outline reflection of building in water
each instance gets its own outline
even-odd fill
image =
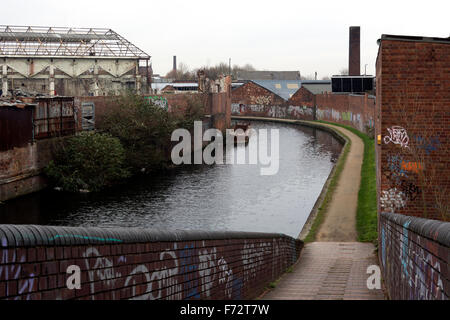
[[[298,129],[308,135],[309,135],[315,138],[311,139],[307,142],[316,150],[317,147],[320,152],[326,151],[331,153],[331,161],[335,162],[339,156],[341,152],[343,147],[342,143],[335,138],[331,133],[323,130],[311,127],[305,126],[298,126]]]

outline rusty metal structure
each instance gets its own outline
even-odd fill
[[[33,140],[33,109],[37,106],[34,104],[12,101],[0,101],[0,152],[12,149],[15,147],[23,147]]]
[[[10,150],[16,147],[24,147],[29,143],[33,143],[37,140],[53,137],[58,137],[71,135],[75,134],[77,127],[76,113],[74,105],[74,97],[68,97],[60,96],[50,97],[23,98],[22,100],[10,99],[11,100],[0,99],[0,151]]]
[[[2,82],[2,95],[7,95],[10,89],[22,89],[52,95],[56,94],[70,96],[116,94],[123,89],[132,89],[139,92],[148,88],[149,74],[139,74],[139,63],[145,63],[147,71],[149,61],[151,57],[143,51],[111,29],[14,26],[0,26],[0,67]]]
[[[37,105],[33,117],[33,139],[41,139],[50,137],[71,135],[75,133],[76,129],[76,125],[74,103],[74,97],[57,97],[45,97],[37,98],[36,101]]]

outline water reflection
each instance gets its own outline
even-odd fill
[[[328,133],[313,128],[281,124],[254,122],[252,128],[279,129],[280,143],[280,158],[278,174],[270,176],[260,176],[260,165],[192,165],[161,176],[135,179],[126,184],[95,194],[65,194],[49,190],[19,198],[0,205],[0,223],[82,226],[123,227],[140,227],[162,229],[205,230],[232,230],[274,232],[284,233],[295,237],[299,233],[321,190],[342,147],[340,143]]]

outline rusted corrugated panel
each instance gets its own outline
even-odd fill
[[[10,150],[16,147],[22,147],[32,141],[33,128],[32,124],[33,110],[33,106],[26,106],[23,108],[18,108],[11,106],[2,106],[0,109],[0,151]]]
[[[51,98],[40,98],[36,99],[38,104],[34,118],[35,127],[34,136],[35,139],[40,139],[55,136],[61,136],[70,135],[75,133],[75,126],[76,124],[74,112],[74,97],[53,97]]]

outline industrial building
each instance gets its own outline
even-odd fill
[[[150,56],[111,29],[8,26],[0,26],[0,60],[2,83],[1,92],[3,96],[10,94],[13,90],[19,90],[52,96],[56,95],[69,96],[92,96],[118,94],[122,91],[131,89],[139,93],[148,93],[150,77],[148,64]]]

